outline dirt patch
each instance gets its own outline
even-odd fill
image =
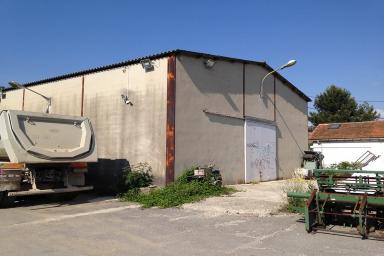
[[[186,204],[181,208],[200,211],[206,216],[211,217],[222,215],[246,215],[262,217],[271,215],[278,214],[280,209],[282,208],[285,202],[284,196],[282,193],[282,187],[285,181],[273,181],[269,182],[264,182],[257,184],[243,184],[230,186],[235,188],[240,191],[229,196],[209,198],[201,202],[190,204]]]

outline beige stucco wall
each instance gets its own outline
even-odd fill
[[[148,162],[151,166],[156,179],[156,183],[163,183],[163,179],[165,171],[165,144],[167,81],[167,58],[156,60],[155,66],[155,70],[150,72],[145,72],[140,64],[131,65],[127,69],[121,68],[89,75],[85,76],[84,105],[84,115],[89,117],[94,124],[98,143],[99,157],[107,159],[126,159],[132,164],[140,162]],[[121,94],[127,95],[127,89],[129,98],[133,102],[133,106],[123,104]]]
[[[307,144],[307,102],[273,76],[266,79],[264,85],[264,93],[266,97],[261,98],[259,94],[261,79],[269,71],[259,65],[219,60],[211,70],[203,66],[204,59],[184,56],[180,56],[177,61],[176,76],[176,132],[175,171],[178,176],[183,169],[195,164],[203,165],[213,163],[222,171],[223,178],[225,183],[236,183],[244,181],[244,117],[275,123],[277,127],[277,172],[278,178],[288,177],[292,170],[300,166],[302,154],[295,142],[304,150]],[[226,115],[226,116],[204,113],[204,109],[210,112]],[[243,114],[243,89],[245,93],[245,106]],[[275,114],[274,103],[275,99],[277,108]],[[243,73],[244,74],[244,90],[243,88]],[[276,84],[274,88],[274,79]]]
[[[98,153],[101,176],[98,178],[116,181],[117,177],[111,177],[119,174],[109,169],[119,168],[127,161],[131,164],[147,161],[153,169],[156,183],[162,183],[165,171],[165,144],[167,81],[167,58],[155,59],[155,71],[145,72],[140,64],[84,75],[84,115],[90,118],[95,132],[98,146]],[[29,88],[52,98],[52,113],[79,116],[81,112],[81,92],[82,76],[72,78],[34,86]],[[46,108],[46,100],[26,90],[25,95],[24,110],[31,111],[44,112]],[[21,109],[22,103],[22,90],[14,90],[6,92],[6,99],[2,100],[0,104],[1,108]],[[132,106],[124,104],[120,94],[127,94],[128,88],[129,99],[133,102]]]
[[[175,129],[176,133],[175,142],[175,172],[177,177],[184,168],[197,164],[204,165],[214,163],[222,172],[224,181],[228,183],[240,182],[242,177],[237,174],[244,172],[244,160],[243,140],[244,132],[242,116],[243,95],[242,90],[242,79],[243,67],[241,63],[232,63],[225,61],[217,61],[213,69],[206,69],[203,64],[203,59],[184,56],[179,56],[177,60],[176,73],[176,112]],[[204,109],[211,112],[215,112],[231,116],[225,117],[218,115],[203,113]]]
[[[64,80],[60,80],[52,83],[47,83],[30,87],[32,89],[46,96],[51,97],[51,113],[67,115],[71,115],[80,116],[81,112],[81,77],[75,77],[68,79]],[[27,90],[25,91],[24,106],[24,111],[40,112],[44,112],[47,108],[47,102],[43,98],[38,95]]]
[[[286,178],[290,177],[294,169],[300,167],[302,162],[302,152],[307,149],[308,145],[307,118],[307,102],[280,80],[272,76],[268,77],[264,82],[264,96],[266,97],[261,98],[259,93],[262,79],[268,72],[266,69],[260,66],[251,64],[245,64],[245,116],[270,121],[276,124],[277,130],[277,178]],[[274,106],[275,101],[276,110]]]
[[[250,117],[258,118],[270,121],[274,121],[274,110],[273,103],[274,95],[273,77],[269,77],[265,80],[263,88],[263,96],[265,97],[260,97],[261,79],[266,75],[268,71],[264,68],[258,65],[250,64],[245,64],[245,116]],[[272,98],[272,101],[268,100]]]
[[[5,93],[6,97],[0,101],[0,109],[6,109],[21,110],[22,108],[22,102],[23,94],[22,90],[14,90]]]
[[[276,113],[277,135],[277,166],[278,178],[290,178],[294,169],[300,167],[302,162],[302,152],[308,148],[307,107],[307,102],[305,101],[289,88],[280,81],[281,80],[276,79]]]

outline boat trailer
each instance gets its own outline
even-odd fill
[[[301,202],[301,207],[294,207],[292,210],[303,213],[305,220],[305,228],[308,233],[320,230],[331,232],[354,234],[360,235],[364,240],[370,236],[380,239],[384,239],[384,171],[350,170],[326,169],[317,169],[313,171],[313,177],[317,182],[318,188],[307,193],[297,192],[288,192],[287,196],[297,202]]]

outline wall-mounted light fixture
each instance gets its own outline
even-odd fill
[[[48,97],[29,88],[22,85],[17,82],[13,81],[12,81],[8,84],[13,88],[17,88],[21,89],[28,90],[40,96],[46,100],[48,104],[45,112],[48,113],[50,113],[51,109],[51,97]]]
[[[128,95],[121,94],[121,97],[123,101],[126,105],[128,105],[132,106],[133,105],[132,101],[129,100]]]
[[[206,59],[204,62],[204,66],[209,69],[213,68],[216,63],[215,60],[211,59]]]
[[[295,60],[290,60],[285,64],[274,70],[266,74],[263,78],[261,82],[261,84],[259,94],[262,99],[264,97],[263,88],[265,79],[270,75],[278,71],[292,66],[296,64],[298,62]]]
[[[147,72],[152,71],[154,70],[154,66],[152,61],[149,59],[144,59],[140,61],[140,63],[145,71]]]

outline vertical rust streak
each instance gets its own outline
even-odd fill
[[[274,75],[273,86],[273,101],[274,121],[276,125],[277,132],[276,133],[276,143],[275,147],[276,157],[275,161],[276,169],[276,176],[278,180],[280,177],[280,168],[278,158],[279,160],[278,141],[278,130],[279,128],[277,124],[276,123],[276,111],[277,113],[276,104],[276,78]]]
[[[243,119],[245,116],[245,106],[246,108],[245,102],[246,98],[245,85],[245,63],[243,63],[243,78],[242,85],[243,89],[242,87],[243,93]]]
[[[274,120],[276,123],[276,77],[274,77],[273,91],[274,95],[273,101],[274,111]]]
[[[176,94],[175,96],[176,88],[176,56],[172,55],[173,56],[168,57],[167,85],[167,99],[166,122],[166,170],[165,177],[166,185],[174,181],[175,169],[174,171],[175,157],[175,106]]]
[[[86,77],[82,76],[82,80],[81,91],[81,116],[85,115],[84,114],[84,84],[85,78]]]
[[[23,89],[22,102],[22,111],[24,111],[25,103],[25,89]]]

